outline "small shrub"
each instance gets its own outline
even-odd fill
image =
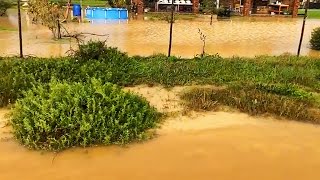
[[[13,110],[12,120],[11,121],[15,137],[23,144],[28,147],[37,149],[54,150],[61,150],[69,147],[78,146],[83,146],[83,147],[102,144],[106,145],[111,144],[122,144],[143,138],[146,134],[148,129],[155,127],[159,116],[155,109],[151,107],[145,99],[127,92],[122,91],[118,86],[109,83],[105,84],[93,79],[91,83],[65,83],[51,82],[49,86],[39,85],[26,92],[24,98],[18,100]]]
[[[92,60],[102,60],[100,59],[108,60],[112,60],[109,58],[122,57],[126,57],[126,54],[119,51],[117,48],[107,47],[106,42],[107,41],[90,41],[87,43],[83,44],[79,44],[79,46],[78,50],[72,52],[70,55],[75,58],[79,60],[85,61]]]
[[[312,33],[311,36],[310,42],[311,46],[311,48],[316,50],[320,50],[320,27],[316,28],[315,28]]]

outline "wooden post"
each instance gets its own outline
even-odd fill
[[[169,40],[168,56],[169,57],[171,56],[172,42],[172,38],[173,24],[174,8],[175,10],[174,4],[174,0],[170,0],[172,1],[171,8],[171,16],[170,25]]]
[[[23,52],[22,37],[22,32],[21,21],[21,17],[20,4],[20,0],[17,1],[18,15],[18,21],[19,37],[19,42],[20,54],[20,58],[23,58]]]
[[[310,0],[307,0],[305,6],[305,12],[303,20],[302,28],[301,33],[299,44],[297,55],[298,58],[300,56],[300,52],[303,39],[304,31],[305,27],[305,23],[307,16],[309,5]]]

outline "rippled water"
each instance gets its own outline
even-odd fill
[[[167,127],[166,133],[162,133],[157,138],[141,144],[135,144],[128,147],[98,147],[82,149],[78,148],[56,154],[44,152],[31,151],[17,144],[14,140],[0,141],[0,180],[35,180],[39,179],[52,180],[104,180],[108,179],[115,180],[210,180],[214,179],[229,180],[288,180],[318,180],[320,176],[320,159],[319,140],[320,134],[319,127],[308,124],[304,124],[293,122],[256,119],[240,114],[216,113],[212,115],[205,115],[189,120],[175,120],[176,125]]]
[[[223,56],[227,57],[232,56],[247,56],[251,57],[257,55],[279,55],[285,53],[296,53],[301,29],[302,19],[283,18],[271,17],[252,17],[250,18],[234,18],[228,21],[215,21],[211,27],[208,19],[188,21],[182,20],[177,21],[174,25],[173,42],[173,54],[178,56],[187,57],[191,57],[201,52],[202,43],[199,37],[198,28],[207,36],[206,44],[206,52],[211,54],[218,53]],[[131,20],[131,21],[96,22],[80,24],[76,23],[64,24],[70,32],[87,32],[101,34],[109,34],[108,43],[111,46],[115,46],[131,55],[151,55],[157,53],[167,53],[168,44],[169,24],[164,21]],[[31,54],[39,56],[63,56],[70,47],[70,42],[66,40],[62,41],[56,41],[52,40],[51,32],[47,29],[38,25],[32,25],[27,16],[23,13],[24,39],[24,48],[25,54]],[[13,55],[18,53],[18,39],[17,31],[0,31],[0,55]],[[313,28],[320,26],[320,20],[308,20],[306,24],[305,37],[303,42],[302,51],[302,55],[320,56],[320,53],[309,49],[308,43]],[[0,19],[1,26],[5,26],[17,29],[17,19],[15,10],[11,10],[8,17]]]
[[[178,95],[185,89],[177,87],[170,90],[159,87],[138,86],[127,88],[132,92],[143,96],[161,112],[171,112],[175,114],[166,118],[157,131],[157,138],[141,143],[136,143],[123,147],[115,146],[84,148],[73,148],[56,154],[49,152],[32,151],[25,148],[12,138],[11,128],[5,114],[11,112],[7,109],[0,109],[0,180],[106,180],[227,180],[318,180],[320,176],[319,167],[320,169],[320,129],[319,125],[282,120],[276,120],[271,117],[253,117],[245,114],[225,112],[189,112],[187,116],[179,113],[182,107]]]

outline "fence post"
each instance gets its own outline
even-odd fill
[[[20,0],[17,1],[18,15],[18,20],[19,36],[19,40],[20,54],[20,58],[23,58],[23,54],[22,35],[21,20],[20,4]]]
[[[174,6],[174,0],[170,0],[172,1],[171,8],[171,14],[170,25],[169,40],[168,56],[169,57],[171,56],[172,42],[172,35],[173,27],[173,23],[174,9],[175,9]]]
[[[305,6],[305,13],[304,15],[302,27],[300,39],[298,48],[297,57],[301,56],[300,55],[301,47],[303,39],[304,34],[305,24],[307,16],[309,5],[310,0],[307,0]]]

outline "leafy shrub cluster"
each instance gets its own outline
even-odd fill
[[[257,89],[251,86],[243,87],[240,89],[235,86],[230,86],[229,88],[223,89],[218,90],[210,88],[197,88],[183,94],[182,97],[186,102],[187,107],[191,109],[198,110],[214,110],[221,106],[229,106],[237,109],[243,112],[248,113],[252,115],[270,114],[297,120],[311,122],[316,123],[320,123],[320,114],[318,110],[314,110],[314,106],[313,102],[306,99],[296,99],[274,93],[269,93],[263,90]]]
[[[12,8],[12,3],[10,1],[6,0],[0,0],[0,16],[4,16],[6,14],[7,8],[8,10],[11,6]]]
[[[103,59],[105,60],[112,61],[114,57],[115,58],[125,57],[127,55],[117,50],[117,48],[109,47],[106,45],[106,41],[90,41],[87,43],[83,44],[79,44],[79,46],[78,50],[74,51],[71,52],[71,57],[75,57],[79,60],[83,61],[94,60],[99,60]]]
[[[155,109],[151,107],[147,101],[138,96],[123,91],[115,85],[109,83],[103,84],[100,81],[93,79],[92,82],[84,83],[68,83],[50,82],[48,86],[40,85],[25,92],[24,98],[18,100],[15,106],[11,122],[14,130],[14,134],[21,143],[31,148],[51,150],[61,150],[69,147],[80,146],[84,147],[97,144],[122,144],[137,140],[144,138],[148,129],[155,127],[159,116]]]
[[[312,33],[311,36],[310,42],[311,46],[311,48],[316,50],[320,50],[320,27],[316,28],[315,28]]]

